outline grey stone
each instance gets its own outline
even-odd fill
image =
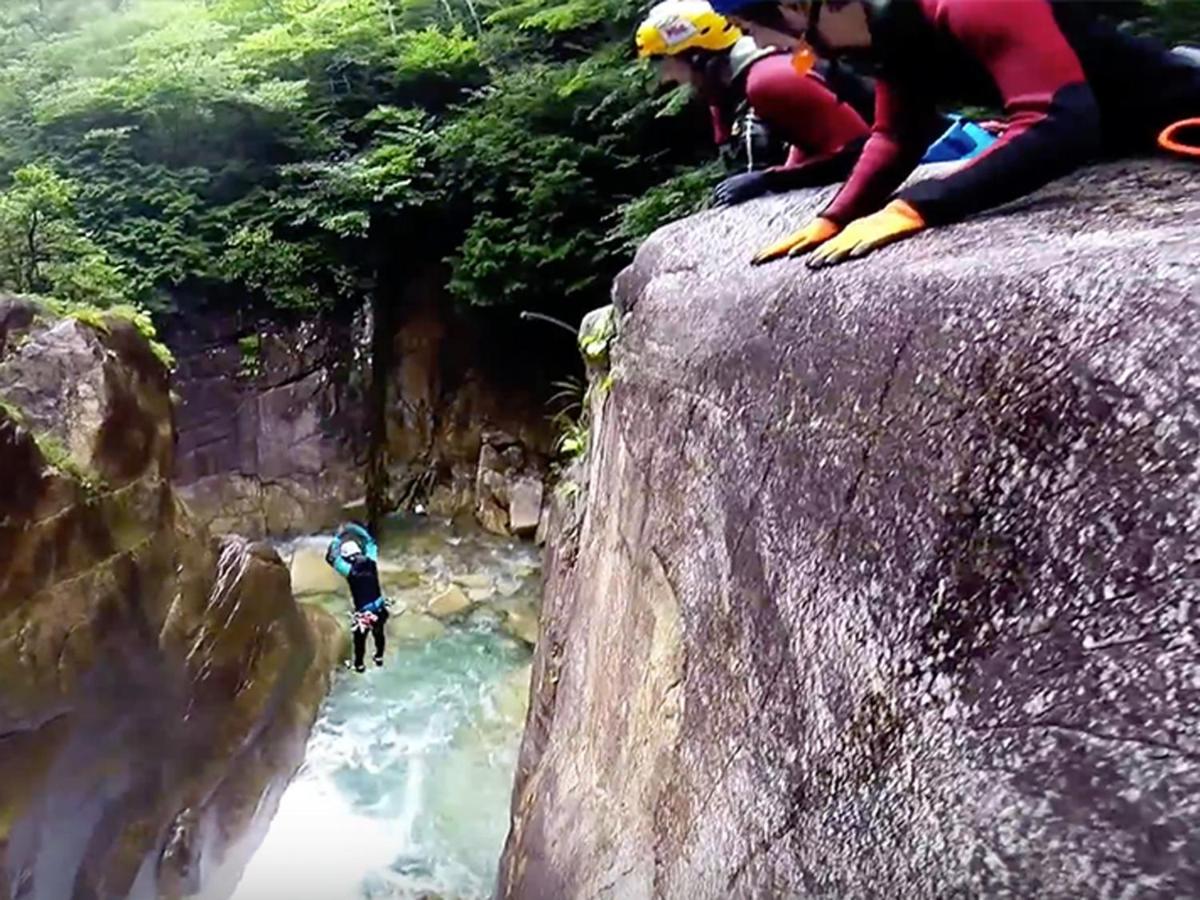
[[[509,528],[514,535],[529,536],[536,532],[541,516],[544,488],[541,478],[522,477],[516,480],[510,485]]]
[[[236,530],[256,536],[302,532],[332,526],[343,520],[364,491],[360,465],[365,453],[365,411],[350,385],[356,337],[350,324],[330,315],[317,321],[285,323],[199,308],[204,312],[183,314],[170,321],[165,336],[179,361],[175,378],[180,398],[176,416],[179,435],[175,477],[198,519],[220,530]],[[257,333],[261,345],[253,364],[256,374],[249,378],[237,340]]]
[[[545,462],[506,435],[489,432],[481,449],[476,472],[476,498],[475,515],[478,522],[488,531],[502,535],[532,536],[537,529],[544,491]]]
[[[465,592],[455,585],[451,586],[437,593],[430,601],[426,611],[430,615],[440,620],[450,619],[461,615],[472,607],[472,602]]]
[[[1109,164],[1079,172],[1003,209],[921,235],[847,265],[816,272],[793,260],[754,269],[738,261],[810,219],[833,189],[768,198],[671,225],[647,241],[615,290],[622,328],[612,356],[618,374],[590,453],[586,503],[557,503],[546,561],[546,599],[498,897],[543,897],[1011,897],[1192,896],[1200,892],[1200,598],[1197,586],[1200,468],[1200,169],[1167,161]]]
[[[281,785],[296,771],[340,648],[339,625],[328,615],[295,604],[287,568],[273,548],[234,537],[211,541],[180,502],[169,480],[174,439],[167,372],[136,328],[116,316],[95,325],[44,316],[0,360],[0,611],[0,897],[131,896],[178,897],[198,893],[202,859],[222,860],[234,878],[277,806]],[[64,810],[72,833],[64,837]]]

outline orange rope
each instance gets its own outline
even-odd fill
[[[1158,145],[1167,151],[1191,158],[1200,158],[1200,146],[1186,144],[1176,139],[1179,132],[1188,128],[1200,128],[1200,118],[1192,118],[1179,121],[1170,125],[1161,132],[1158,138]]]

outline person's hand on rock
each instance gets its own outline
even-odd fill
[[[925,221],[916,210],[903,200],[895,200],[878,212],[851,222],[844,230],[817,248],[808,262],[809,268],[818,268],[836,264],[847,259],[859,258],[873,251],[924,229]]]
[[[738,174],[725,179],[714,188],[712,206],[717,207],[736,205],[770,192],[770,179],[768,173],[759,171]]]
[[[828,219],[818,218],[804,228],[760,251],[752,260],[752,264],[758,265],[790,255],[800,255],[814,249],[837,235],[840,229],[838,225]]]

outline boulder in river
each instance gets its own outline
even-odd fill
[[[272,548],[233,537],[214,541],[194,522],[172,489],[173,439],[167,372],[133,324],[116,315],[58,318],[20,301],[0,299],[0,467],[6,475],[0,483],[0,897],[179,897],[197,892],[205,871],[220,863],[239,865],[300,759],[335,660],[339,639],[336,623],[317,610],[301,610],[292,599],[287,569]]]
[[[514,534],[520,536],[531,536],[536,532],[542,514],[544,487],[543,478],[526,476],[514,480],[509,487],[509,530]]]
[[[302,540],[292,546],[288,555],[292,589],[296,597],[347,592],[346,580],[329,565],[325,558],[325,546],[316,540]]]
[[[439,637],[445,633],[446,626],[432,615],[410,611],[405,611],[392,617],[387,626],[387,630],[389,637],[399,640],[412,641],[426,641]]]
[[[613,385],[595,422],[583,483],[555,507],[542,626],[498,897],[716,898],[786,896],[861,898],[1196,896],[1200,891],[1200,589],[1195,574],[1200,551],[1200,169],[1181,162],[1133,161],[1087,168],[1007,207],[910,239],[857,262],[813,272],[796,260],[755,268],[736,262],[813,216],[831,191],[774,196],[670,225],[648,240],[616,285],[620,335],[612,350]]]
[[[545,457],[528,449],[514,438],[501,432],[493,431],[484,433],[476,477],[476,519],[487,531],[504,536],[511,535],[532,536],[537,528],[542,508],[546,463]]]
[[[502,614],[501,629],[511,636],[531,647],[537,645],[539,629],[539,614],[536,606],[531,600],[506,600],[495,603],[495,608]]]
[[[431,615],[440,620],[454,618],[463,614],[471,608],[472,602],[465,592],[456,585],[451,585],[434,596],[430,601],[426,611]]]

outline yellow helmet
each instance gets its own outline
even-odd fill
[[[639,58],[673,56],[690,49],[718,51],[731,47],[741,36],[740,30],[711,7],[707,0],[665,0],[654,7],[636,31],[636,44]]]

